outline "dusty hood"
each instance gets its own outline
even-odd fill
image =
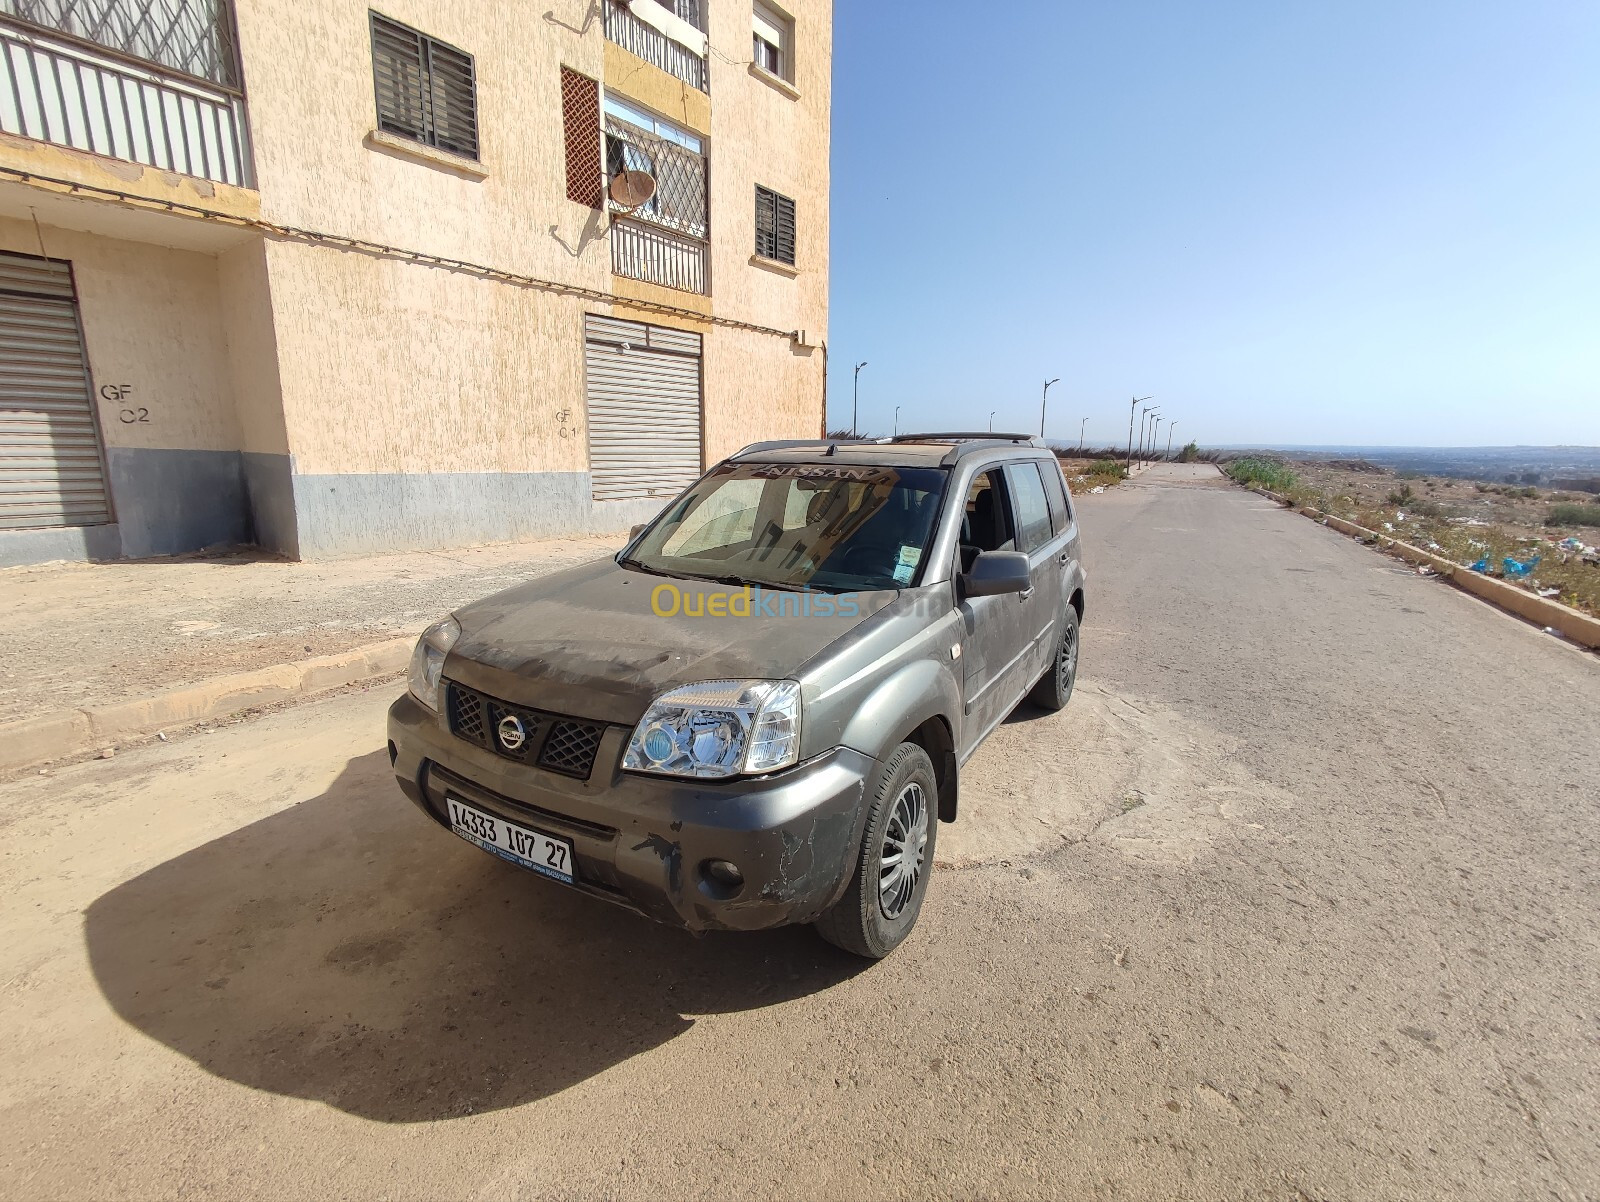
[[[658,576],[626,569],[607,559],[529,581],[456,611],[463,632],[447,661],[444,675],[487,693],[548,711],[619,723],[635,723],[655,696],[675,686],[709,679],[784,678],[860,622],[895,599],[895,592],[840,595],[754,590]]]

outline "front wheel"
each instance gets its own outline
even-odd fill
[[[1029,696],[1033,703],[1050,712],[1058,711],[1065,707],[1073,691],[1078,663],[1079,641],[1079,618],[1075,608],[1069,604],[1064,610],[1061,634],[1054,659],[1050,667],[1035,685]]]
[[[915,744],[901,743],[880,771],[874,788],[863,840],[849,887],[839,901],[815,922],[821,937],[847,951],[874,960],[885,957],[906,938],[916,921],[928,886],[937,831],[938,797],[933,764],[925,751]]]

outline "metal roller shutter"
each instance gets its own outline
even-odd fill
[[[64,262],[0,253],[0,529],[93,525],[110,521],[102,459],[79,328],[70,266]]]
[[[595,501],[670,497],[692,483],[701,473],[701,340],[699,334],[590,315],[586,320],[587,400],[592,493]]]

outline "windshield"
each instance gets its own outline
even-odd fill
[[[944,469],[753,463],[725,465],[711,472],[658,518],[623,563],[664,574],[788,588],[814,588],[832,591],[867,591],[907,587],[919,579],[948,475]]]

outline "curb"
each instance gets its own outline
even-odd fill
[[[253,708],[390,676],[406,668],[416,638],[406,636],[304,661],[225,676],[130,701],[55,712],[0,725],[0,770],[10,770],[72,756],[171,727],[232,715]]]
[[[1342,533],[1365,541],[1370,540],[1381,550],[1390,552],[1407,561],[1432,568],[1440,577],[1496,606],[1545,628],[1552,628],[1574,642],[1600,651],[1600,620],[1558,602],[1540,597],[1500,580],[1476,572],[1451,560],[1386,535],[1307,506],[1297,508],[1289,499],[1262,488],[1251,488],[1254,492]]]

